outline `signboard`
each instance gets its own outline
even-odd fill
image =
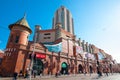
[[[36,58],[43,59],[47,58],[46,57],[46,55],[41,53],[36,53]]]

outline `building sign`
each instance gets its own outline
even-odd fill
[[[54,45],[47,44],[43,45],[47,47],[48,51],[57,53],[62,51],[62,43],[57,43],[59,44],[52,44]]]
[[[46,55],[41,53],[34,53],[36,54],[36,58],[45,59],[46,57]]]

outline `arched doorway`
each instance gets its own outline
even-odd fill
[[[43,61],[42,63],[41,59],[37,59],[35,60],[34,61],[33,66],[33,70],[36,70],[37,74],[38,75],[39,75],[43,72],[44,66]]]
[[[61,74],[68,74],[68,66],[66,62],[63,62],[61,65]]]
[[[79,64],[78,69],[78,73],[83,73],[83,68],[81,64]]]

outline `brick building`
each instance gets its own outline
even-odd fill
[[[91,44],[88,44],[88,42],[82,41],[79,39],[77,40],[75,35],[73,34],[72,34],[74,31],[71,26],[70,30],[72,31],[72,33],[67,31],[70,28],[65,29],[63,28],[61,23],[57,23],[55,24],[53,29],[45,30],[41,30],[41,26],[37,25],[35,27],[35,32],[34,36],[33,41],[28,41],[28,38],[32,31],[25,17],[22,18],[13,24],[9,25],[10,33],[10,34],[6,48],[5,55],[2,61],[2,63],[0,69],[0,75],[3,76],[13,76],[14,71],[15,72],[20,73],[21,70],[23,74],[26,70],[28,70],[32,67],[33,70],[37,70],[37,74],[40,74],[41,70],[44,75],[51,74],[56,74],[54,73],[59,72],[62,74],[68,74],[81,73],[85,72],[89,73],[89,68],[90,66],[93,68],[93,72],[96,72],[96,68],[97,60],[99,60],[99,58],[98,54],[100,51],[100,49]],[[102,51],[100,55],[104,53]],[[31,63],[33,60],[33,66]],[[31,62],[31,57],[33,58]],[[65,9],[61,9],[59,10],[63,10]]]
[[[0,50],[0,65],[1,65],[3,57],[4,57],[4,51]]]

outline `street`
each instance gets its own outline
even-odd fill
[[[54,76],[43,76],[41,77],[37,76],[36,78],[32,78],[32,80],[120,80],[120,74],[113,73],[115,74],[107,76],[103,75],[103,76],[99,78],[98,79],[97,74],[93,74],[90,76],[89,74],[83,75],[85,74],[70,75],[66,75],[58,76],[57,78]],[[12,78],[0,78],[0,80],[12,80]],[[18,78],[18,80],[30,80],[28,79],[24,79]]]

